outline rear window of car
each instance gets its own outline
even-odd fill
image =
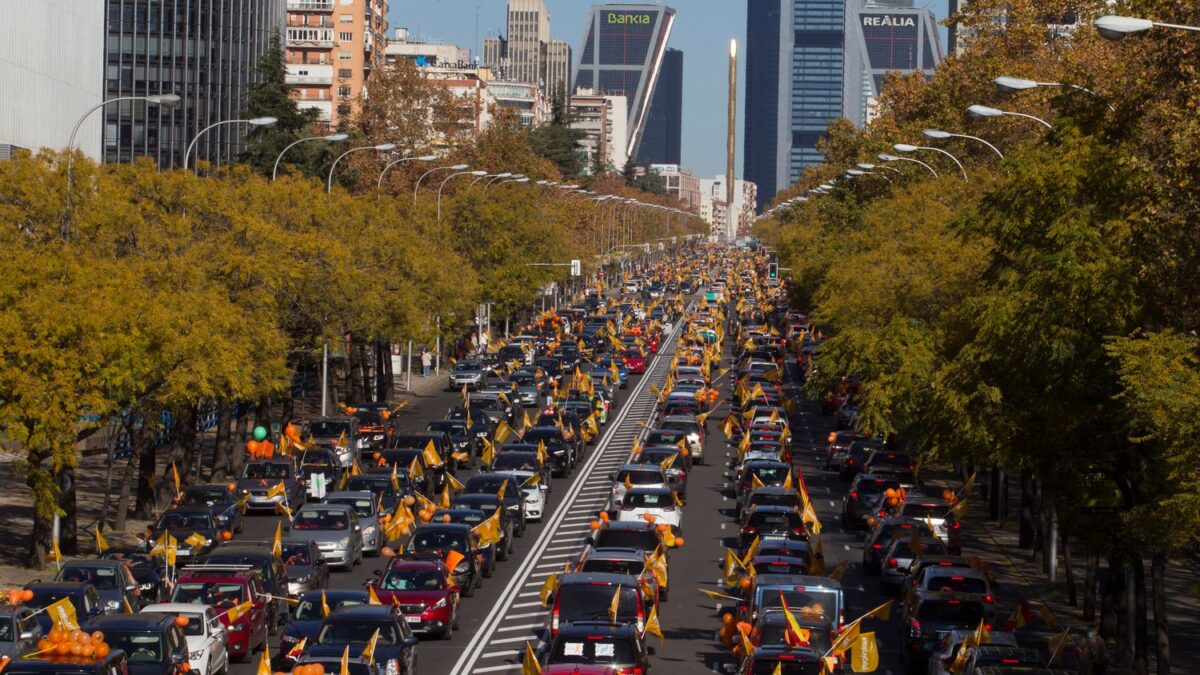
[[[638,604],[636,586],[618,586],[601,582],[568,583],[560,587],[556,606],[562,623],[574,621],[609,621],[609,612],[614,596],[619,594],[617,617],[618,621],[633,621],[637,618]]]
[[[936,575],[930,577],[925,585],[928,590],[940,591],[983,594],[987,592],[987,585],[984,580],[976,577],[955,575]]]
[[[784,481],[790,472],[790,468],[785,466],[760,465],[751,467],[751,472],[765,482],[769,480],[776,481]]]
[[[650,530],[625,530],[603,529],[597,534],[595,548],[635,548],[650,551],[654,550],[659,544],[655,531]]]
[[[916,612],[919,620],[952,624],[964,627],[974,627],[983,619],[984,613],[982,604],[978,602],[951,600],[929,600],[922,603]]]
[[[865,495],[873,495],[883,493],[889,488],[895,489],[901,486],[897,480],[872,479],[859,481],[856,487],[856,491]]]
[[[617,477],[617,481],[623,483],[627,479],[632,485],[658,484],[662,482],[662,474],[651,471],[629,470],[625,470],[618,473]]]
[[[757,526],[769,526],[798,527],[800,524],[800,515],[794,512],[770,512],[756,511],[749,516],[748,525]]]
[[[800,500],[799,495],[795,493],[769,493],[752,495],[749,503],[753,505],[764,506],[770,505],[775,506],[800,506]]]
[[[627,507],[642,508],[660,508],[668,506],[674,506],[674,499],[672,495],[659,493],[633,492],[626,495],[623,501],[623,505]]]
[[[634,560],[608,560],[592,556],[583,562],[579,571],[583,572],[625,574],[636,576],[641,574],[645,567],[645,562]]]
[[[928,517],[938,519],[944,519],[949,511],[950,507],[944,504],[918,503],[916,502],[908,502],[903,505],[901,512],[901,516],[922,519]]]
[[[947,552],[944,545],[939,541],[919,541],[921,555],[945,555]],[[891,557],[903,559],[909,559],[914,557],[914,552],[910,541],[906,539],[902,539],[897,542]]]
[[[605,664],[610,663],[627,664],[636,661],[634,649],[629,639],[615,639],[597,636],[584,639],[574,638],[559,640],[549,663]]]
[[[907,455],[895,453],[877,452],[871,458],[871,466],[886,466],[907,467],[912,463]]]

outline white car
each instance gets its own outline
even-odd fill
[[[627,490],[640,487],[647,488],[653,487],[668,488],[669,486],[664,470],[659,466],[639,464],[623,464],[616,473],[611,475],[612,485],[607,511],[616,512],[620,510]]]
[[[521,489],[524,496],[525,517],[527,522],[542,522],[546,504],[546,495],[549,487],[543,484],[531,485],[524,485],[524,482],[533,476],[534,472],[504,469],[504,473],[514,475],[522,485]]]
[[[683,508],[676,503],[672,489],[661,487],[639,487],[626,490],[617,517],[617,521],[645,521],[646,515],[653,516],[655,524],[666,524],[672,527],[673,532],[677,534],[681,533]]]
[[[227,673],[229,665],[229,657],[226,645],[226,631],[212,606],[189,603],[161,603],[146,606],[140,611],[176,615],[182,615],[188,617],[188,624],[183,629],[187,643],[189,664],[191,671],[200,675],[213,675],[217,673]]]

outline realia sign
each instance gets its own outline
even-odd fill
[[[916,27],[915,17],[908,15],[862,15],[862,23],[864,27]]]

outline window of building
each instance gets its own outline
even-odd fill
[[[338,87],[338,95],[341,97],[349,97],[351,94],[351,87],[347,85],[342,85]]]
[[[346,68],[338,68],[338,78],[348,78],[352,77],[352,69]]]
[[[352,42],[354,38],[353,32],[339,32],[339,41],[344,42]]]
[[[341,14],[338,19],[340,23],[353,23],[353,15],[347,14]]]
[[[354,57],[351,52],[339,51],[339,60],[350,60]]]

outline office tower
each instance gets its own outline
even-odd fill
[[[824,160],[816,147],[831,121],[844,116],[860,127],[871,120],[884,76],[889,70],[930,72],[943,59],[934,20],[929,10],[912,8],[911,0],[882,0],[866,3],[862,0],[748,0],[746,54],[746,118],[744,124],[744,178],[757,183],[759,208],[770,202],[778,191],[794,183],[805,169]]]
[[[574,90],[590,90],[599,95],[618,95],[627,97],[629,125],[626,145],[629,156],[636,157],[646,124],[650,102],[654,94],[676,11],[663,5],[647,4],[612,4],[593,6],[587,23],[574,83]]]
[[[285,0],[229,0],[221,3],[184,0],[107,0],[106,65],[105,98],[135,95],[176,94],[182,97],[180,106],[170,110],[129,100],[104,107],[103,154],[106,162],[127,162],[142,156],[153,157],[161,167],[183,166],[185,149],[201,130],[216,122],[238,119],[244,106],[247,85],[256,79],[256,65],[274,37],[281,35],[285,16]],[[245,125],[222,125],[203,134],[190,161],[205,160],[219,165],[229,162],[241,151]]]
[[[569,98],[570,71],[572,58],[572,51],[569,43],[564,41],[550,40],[547,44],[544,74],[542,78],[547,97],[552,98],[560,93],[565,98]]]
[[[542,87],[545,96],[550,99],[557,90],[569,95],[568,86],[570,79],[571,49],[569,43],[550,39],[550,15],[544,0],[509,0],[507,8],[507,36],[485,38],[482,47],[482,65],[492,69],[499,79],[517,82],[534,83]]]
[[[17,149],[65,148],[72,131],[79,118],[104,99],[104,63],[105,7],[102,3],[73,0],[40,0],[36,2],[16,2],[5,7],[6,38],[0,46],[0,159],[7,159]],[[76,136],[75,147],[93,159],[100,159],[102,116],[98,112],[88,115]],[[47,39],[48,31],[52,31],[55,39]]]
[[[666,49],[657,86],[650,104],[646,125],[636,162],[641,165],[661,164],[676,165],[680,164],[681,144],[683,55],[680,50]]]
[[[386,42],[387,0],[288,0],[286,37],[288,81],[293,87],[293,96],[301,108],[316,108],[332,129],[348,121],[359,110],[362,93],[372,70],[383,67]]]

